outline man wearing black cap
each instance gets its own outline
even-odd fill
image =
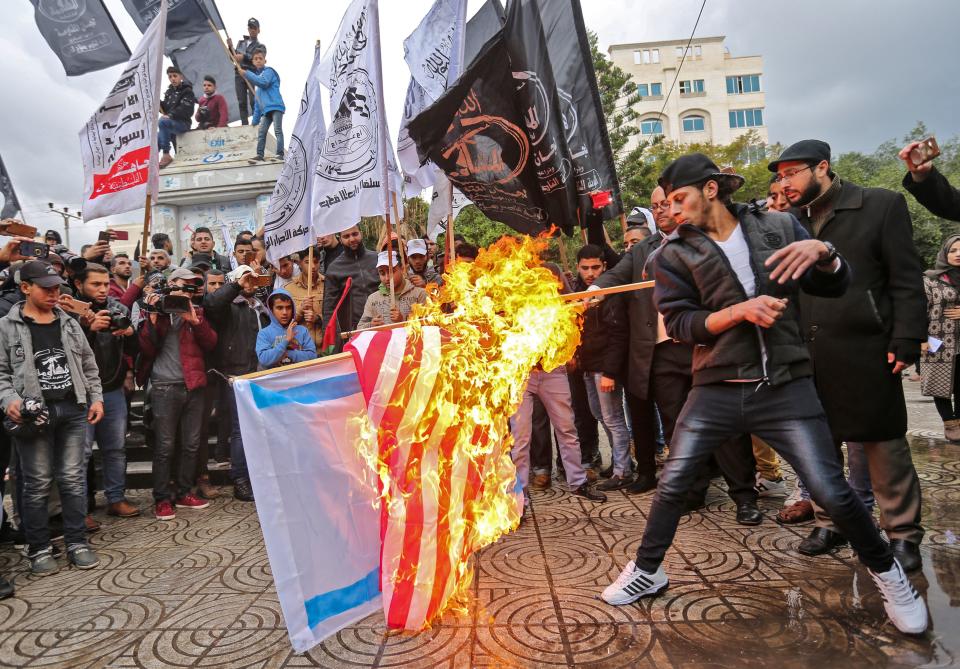
[[[234,59],[242,70],[253,70],[252,58],[255,51],[260,50],[266,55],[266,47],[258,40],[260,25],[256,18],[249,18],[247,26],[248,34],[233,48],[232,40],[228,39],[228,44],[233,54]],[[240,119],[242,125],[248,125],[248,116],[254,105],[254,93],[243,77],[238,73],[235,78],[235,87],[239,108]]]
[[[170,150],[175,137],[190,130],[192,122],[196,100],[191,83],[186,81],[181,71],[175,66],[169,66],[166,71],[170,83],[160,103],[161,117],[158,126],[158,144],[162,155],[159,162],[159,167],[163,168],[169,165],[173,159],[170,154]]]
[[[840,442],[863,444],[882,526],[890,539],[895,553],[906,571],[921,567],[919,545],[922,538],[920,485],[906,438],[907,416],[900,372],[919,360],[921,343],[927,339],[926,299],[922,281],[923,267],[914,246],[911,221],[904,196],[881,188],[864,188],[840,179],[831,169],[829,144],[818,140],[803,140],[787,148],[768,168],[775,173],[806,231],[814,238],[831,244],[849,261],[853,270],[850,288],[839,300],[826,300],[810,295],[801,299],[802,332],[814,361],[817,390],[827,415],[838,453]],[[822,554],[847,541],[823,510],[817,509],[817,526],[801,545],[800,552],[810,555]]]
[[[843,529],[883,595],[886,611],[900,631],[919,634],[927,628],[927,611],[862,503],[844,479],[841,465],[834,457],[829,426],[813,385],[810,356],[801,338],[796,302],[801,291],[824,296],[841,296],[850,280],[850,268],[830,244],[810,238],[792,215],[779,212],[758,213],[745,204],[725,204],[744,181],[739,175],[722,173],[703,153],[679,157],[665,169],[659,181],[671,204],[671,213],[679,225],[650,261],[656,282],[654,299],[670,336],[695,345],[693,361],[693,386],[677,422],[669,459],[661,476],[637,555],[601,596],[608,604],[623,605],[663,591],[669,583],[661,565],[683,512],[684,495],[707,457],[733,435],[755,433],[786,458]]]
[[[96,425],[104,416],[102,389],[94,354],[79,323],[58,307],[60,288],[65,282],[52,266],[40,261],[29,261],[20,268],[20,289],[25,299],[0,320],[0,403],[6,415],[5,428],[13,435],[23,478],[23,501],[20,509],[33,575],[50,575],[60,569],[52,554],[47,505],[50,488],[56,479],[61,498],[65,541],[69,562],[81,569],[96,567],[100,560],[86,542],[85,518],[87,505],[85,479],[85,449],[87,425]]]

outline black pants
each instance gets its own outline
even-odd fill
[[[960,356],[955,356],[954,361],[953,379],[952,398],[934,397],[934,404],[942,420],[944,421],[960,419],[960,398],[958,398],[958,385],[960,382]]]
[[[656,572],[673,539],[685,505],[685,497],[700,469],[714,451],[731,438],[743,434],[753,434],[764,440],[788,462],[807,485],[812,497],[825,508],[856,551],[861,562],[874,571],[886,571],[891,567],[893,558],[890,547],[881,537],[864,505],[850,487],[836,458],[828,423],[811,378],[802,378],[774,387],[752,383],[722,383],[693,387],[678,421],[670,456],[659,481],[635,564],[644,571]]]
[[[200,388],[188,391],[183,383],[170,385],[154,385],[151,390],[151,400],[153,409],[155,438],[153,462],[154,498],[157,502],[166,499],[173,500],[189,492],[195,481],[198,453],[204,406],[204,389]],[[179,458],[174,457],[176,437],[179,433],[180,440]],[[170,489],[171,473],[174,477],[175,489]]]
[[[239,76],[235,76],[235,90],[238,103],[240,119],[242,125],[249,125],[248,116],[252,114],[254,102],[254,96],[246,82],[245,78]]]

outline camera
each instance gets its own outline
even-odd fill
[[[3,419],[3,427],[10,435],[22,438],[41,434],[49,421],[49,412],[42,399],[29,397],[23,400],[20,409],[21,422],[15,422],[8,416]]]
[[[200,129],[207,129],[210,124],[210,111],[209,107],[205,105],[200,105],[195,116]]]
[[[121,331],[132,327],[132,320],[124,308],[120,305],[116,303],[108,303],[108,310],[110,313],[110,323],[109,328],[110,332]]]
[[[910,152],[910,160],[916,166],[922,165],[930,161],[939,156],[941,152],[937,142],[933,136],[923,140],[914,148]]]
[[[154,287],[153,293],[161,296],[158,302],[154,304],[149,304],[145,301],[141,304],[142,310],[148,313],[173,314],[190,312],[191,298],[183,295],[172,295],[173,292],[197,293],[201,287],[197,284],[187,284],[183,286],[170,286],[161,273],[149,283]]]

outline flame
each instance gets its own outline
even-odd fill
[[[460,507],[453,505],[445,518],[455,555],[450,571],[453,584],[436,610],[428,611],[426,624],[460,601],[471,583],[470,555],[518,526],[523,505],[516,492],[516,472],[510,454],[513,443],[508,420],[519,407],[529,374],[538,365],[550,371],[571,359],[580,341],[578,321],[581,305],[560,300],[560,283],[552,272],[541,266],[540,254],[546,247],[546,241],[527,237],[521,241],[505,237],[481,252],[474,262],[458,262],[444,275],[444,286],[430,285],[428,302],[413,307],[407,336],[421,335],[425,326],[437,326],[447,335],[441,348],[442,368],[414,434],[425,446],[437,448],[429,436],[435,425],[449,426],[444,439],[455,437],[454,446],[431,454],[437,461],[436,470],[420,472],[420,486],[443,486],[439,472],[471,470],[480,477],[479,496]],[[359,449],[379,479],[380,501],[391,518],[404,518],[410,489],[390,475],[389,450],[377,447],[392,435],[376,434],[369,422]],[[394,584],[406,576],[394,565],[381,565]]]

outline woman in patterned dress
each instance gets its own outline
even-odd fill
[[[925,272],[924,285],[928,303],[928,342],[922,345],[923,350],[920,367],[922,395],[934,397],[935,405],[944,423],[945,437],[951,441],[960,441],[960,398],[955,398],[958,393],[957,354],[957,324],[960,319],[960,235],[951,235],[944,243],[937,257],[934,269]]]

